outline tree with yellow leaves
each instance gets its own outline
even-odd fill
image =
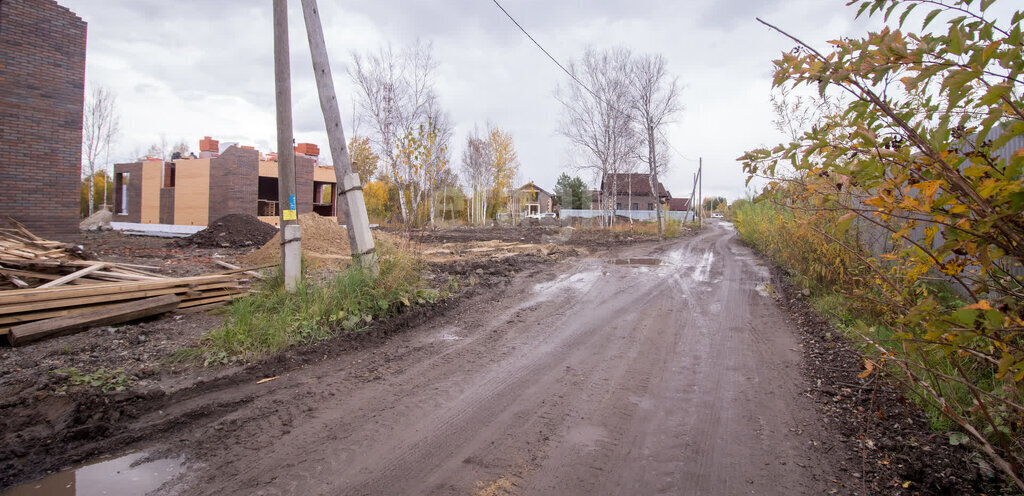
[[[404,210],[409,212],[413,222],[421,223],[427,220],[433,223],[436,207],[436,188],[443,173],[449,167],[448,144],[451,134],[451,129],[446,115],[433,108],[427,121],[405,131],[396,142],[395,158],[399,166],[393,169],[393,179],[402,193],[400,200],[404,198],[407,203]],[[405,171],[406,175],[400,175],[397,171]]]
[[[496,126],[490,126],[489,133],[489,142],[492,152],[492,162],[490,166],[490,172],[493,178],[489,193],[490,203],[495,211],[499,210],[508,204],[509,196],[508,192],[513,188],[513,182],[518,175],[520,165],[512,137],[510,133]]]
[[[374,152],[369,138],[364,136],[353,136],[349,142],[349,150],[352,166],[354,170],[359,176],[362,183],[366,184],[374,179],[378,168],[379,159],[379,155]]]

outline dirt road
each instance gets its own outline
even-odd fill
[[[186,455],[190,469],[160,490],[180,494],[790,494],[825,494],[835,488],[831,454],[822,447],[816,412],[799,370],[799,343],[788,317],[763,290],[769,271],[737,240],[731,226],[721,222],[688,239],[625,249],[608,258],[576,259],[519,276],[494,296],[404,333],[371,350],[328,357],[268,382],[209,392],[139,420],[154,422],[205,406],[203,416],[149,449],[153,453]]]

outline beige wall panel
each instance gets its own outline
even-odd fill
[[[176,178],[174,202],[174,219],[176,225],[207,225],[209,221],[210,183],[210,159],[195,159],[193,160],[183,160],[175,162],[176,166]]]
[[[336,176],[333,167],[323,167],[317,166],[313,170],[314,172],[313,176],[313,180],[319,182],[323,182],[336,183]]]
[[[140,222],[146,224],[158,224],[160,215],[160,193],[163,162],[157,161],[144,161],[142,164],[142,173]]]
[[[278,177],[278,162],[272,162],[260,161],[259,164],[259,176],[264,177]]]

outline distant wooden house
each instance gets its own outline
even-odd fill
[[[555,211],[555,205],[553,195],[545,190],[537,186],[531,181],[518,189],[516,193],[516,200],[518,210],[524,215],[530,215],[541,214]]]

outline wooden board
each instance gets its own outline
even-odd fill
[[[40,289],[60,286],[69,282],[105,268],[107,264],[97,263],[69,274],[62,277],[39,286],[37,289]]]
[[[91,312],[47,319],[11,327],[8,336],[8,340],[12,346],[19,346],[29,342],[47,337],[72,333],[91,327],[116,324],[163,313],[176,309],[181,300],[175,295],[165,295],[112,306]]]
[[[150,281],[95,284],[83,287],[68,287],[44,289],[33,289],[11,290],[0,292],[0,313],[4,313],[3,307],[11,304],[80,297],[96,295],[164,288],[189,284],[200,284],[236,280],[242,277],[237,275],[212,275]]]
[[[236,287],[237,283],[231,280],[192,286],[184,285],[131,291],[111,292],[113,293],[60,299],[51,299],[21,303],[17,303],[0,306],[0,315],[76,306],[89,305],[99,303],[137,299],[168,294],[178,294],[192,292],[197,292],[227,287]],[[82,286],[74,289],[90,289],[90,286]],[[18,291],[12,290],[7,292]]]
[[[48,310],[7,315],[0,315],[0,325],[15,324],[30,322],[38,320],[75,314],[102,308],[109,306],[124,303],[122,302],[115,302],[106,304],[97,304],[84,306],[63,308]]]

